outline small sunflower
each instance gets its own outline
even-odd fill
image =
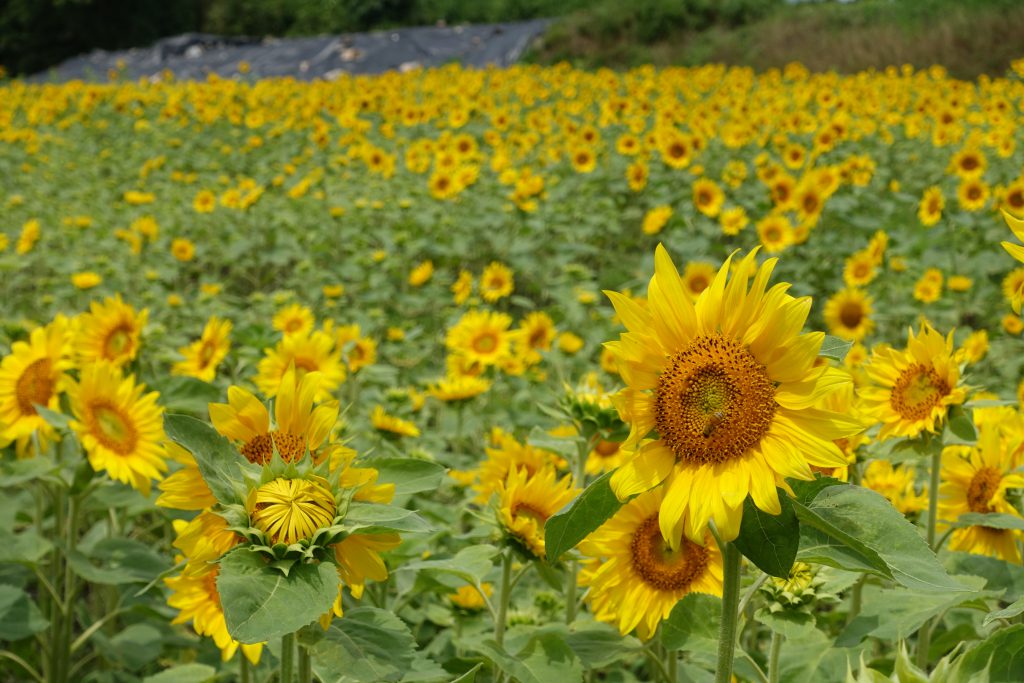
[[[200,339],[185,347],[180,348],[179,353],[185,358],[174,364],[170,374],[194,377],[207,382],[213,381],[216,375],[217,368],[227,355],[230,350],[230,335],[232,328],[232,322],[213,316],[208,321],[205,326]]]
[[[461,376],[449,376],[432,383],[426,391],[432,396],[447,403],[464,401],[487,392],[491,388],[492,381],[477,377],[463,375]]]
[[[419,429],[414,423],[389,414],[382,405],[376,405],[373,410],[370,416],[371,424],[373,428],[387,435],[402,437],[419,437],[421,433]]]
[[[275,347],[264,349],[264,358],[260,360],[255,384],[266,397],[275,397],[286,373],[292,366],[299,375],[309,372],[318,372],[322,374],[317,396],[318,400],[327,400],[345,378],[346,370],[341,358],[341,350],[335,347],[335,340],[324,331],[317,330],[309,333],[297,333],[285,336]]]
[[[95,301],[91,303],[89,312],[81,314],[78,319],[78,336],[75,344],[79,364],[83,366],[97,362],[108,362],[119,367],[128,363],[135,359],[139,351],[141,333],[148,319],[148,310],[144,309],[137,313],[135,309],[123,302],[119,294],[114,297],[105,299],[102,303]]]
[[[859,289],[851,288],[838,292],[827,301],[824,312],[824,318],[831,334],[850,341],[861,341],[873,330],[874,324],[870,317],[872,312],[872,298]]]
[[[990,187],[980,178],[973,177],[966,179],[958,186],[957,193],[957,197],[961,208],[967,211],[979,211],[985,208],[991,193]]]
[[[857,252],[847,259],[844,266],[843,277],[845,284],[849,287],[857,287],[869,284],[876,277],[876,262],[872,254],[866,251]]]
[[[1022,296],[1022,289],[1024,289],[1024,275],[1020,275],[1023,269],[1018,269],[1014,271],[1020,277],[1014,281],[1015,287],[1008,288],[1005,280],[1003,286],[1004,295],[1013,303],[1015,313],[1019,313]],[[1016,238],[1024,242],[1024,220],[1003,210],[1003,217]],[[1000,243],[1009,254],[1019,261],[1024,262],[1024,246],[1005,241]],[[1007,294],[1009,288],[1011,294]]]
[[[296,334],[307,334],[312,331],[315,323],[315,318],[311,309],[298,303],[294,303],[279,310],[274,316],[272,322],[274,329],[281,331],[285,336]]]
[[[517,333],[517,343],[527,349],[528,362],[535,363],[541,360],[540,352],[549,351],[556,337],[556,329],[552,320],[547,314],[541,311],[535,311],[527,315],[520,323]]]
[[[564,462],[553,453],[519,441],[512,435],[496,427],[492,433],[490,441],[493,445],[485,449],[486,456],[476,469],[466,472],[452,471],[453,477],[463,485],[468,485],[477,493],[473,500],[477,504],[486,504],[491,495],[501,487],[511,472],[522,469],[530,476],[546,467],[558,467]]]
[[[721,554],[708,533],[703,537],[700,544],[685,539],[674,549],[662,538],[659,523],[659,510],[664,504],[662,487],[642,494],[624,505],[618,512],[580,544],[580,551],[587,560],[579,582],[589,588],[587,599],[597,620],[616,625],[623,635],[635,630],[640,638],[647,640],[654,635],[659,625],[684,596],[693,592],[722,595],[723,571]]]
[[[717,217],[720,213],[725,200],[725,195],[719,186],[713,181],[709,179],[703,178],[696,181],[693,185],[692,192],[694,205],[698,211],[711,218]]]
[[[866,413],[883,424],[878,438],[883,439],[891,436],[913,438],[925,431],[935,433],[951,406],[963,403],[968,391],[962,386],[959,367],[953,356],[953,335],[943,336],[924,322],[917,336],[910,329],[907,348],[901,351],[890,348],[875,349],[867,371],[874,386],[861,388],[861,393]]]
[[[464,314],[455,325],[448,330],[446,337],[446,345],[449,350],[461,356],[471,363],[478,363],[484,366],[496,365],[510,356],[514,334],[509,329],[513,320],[508,315],[489,311],[469,311]]]
[[[514,278],[512,270],[503,264],[496,262],[491,262],[484,270],[480,277],[479,284],[480,294],[485,301],[492,303],[510,295],[514,288]]]
[[[942,216],[942,212],[945,207],[945,199],[940,188],[935,185],[926,189],[920,202],[917,215],[921,223],[926,227],[931,227],[938,223]]]
[[[795,236],[793,226],[785,216],[775,214],[770,215],[758,222],[756,226],[759,239],[766,252],[772,254],[781,252],[795,243]]]
[[[673,214],[673,210],[671,206],[667,205],[660,205],[647,211],[643,218],[642,225],[642,232],[646,235],[651,235],[659,233],[664,227]]]
[[[465,303],[472,293],[474,280],[472,274],[466,270],[461,270],[457,279],[451,288],[453,295],[453,299],[456,305],[461,305]]]
[[[928,494],[926,486],[918,493],[916,482],[916,471],[914,467],[909,465],[900,465],[894,466],[891,462],[884,460],[873,460],[865,469],[864,475],[861,481],[862,485],[880,494],[892,503],[899,512],[905,515],[916,513],[928,508]]]
[[[558,479],[554,467],[546,467],[531,475],[525,468],[513,469],[497,489],[499,499],[498,520],[505,533],[526,551],[538,558],[543,558],[545,551],[544,526],[547,520],[574,499],[580,491],[573,487],[570,474]]]
[[[163,409],[157,404],[158,392],[145,393],[145,386],[136,382],[134,376],[124,377],[116,366],[108,363],[97,363],[82,370],[79,382],[71,383],[68,391],[74,416],[70,426],[78,436],[95,471],[105,470],[113,479],[126,483],[148,495],[152,479],[161,479],[167,469],[162,444],[165,439],[162,418]]]
[[[714,280],[717,270],[713,264],[705,262],[688,262],[685,267],[682,278],[685,293],[689,296],[692,301],[695,301],[698,297]]]
[[[420,287],[430,280],[434,271],[434,266],[432,260],[425,260],[420,263],[411,270],[408,277],[408,283],[414,287]]]

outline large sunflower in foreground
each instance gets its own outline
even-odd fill
[[[97,471],[105,470],[113,479],[126,483],[148,495],[152,479],[161,479],[167,467],[164,457],[163,442],[165,438],[162,418],[163,408],[157,404],[158,392],[144,393],[146,388],[131,375],[125,377],[118,368],[109,363],[97,363],[82,370],[79,382],[71,384],[68,391],[74,416],[70,426],[83,445],[93,469]]]
[[[739,532],[743,502],[749,494],[757,507],[774,515],[781,512],[776,486],[786,488],[785,477],[812,480],[811,466],[840,467],[847,461],[834,441],[855,433],[863,427],[847,417],[815,407],[839,385],[817,360],[824,333],[801,334],[812,300],[790,296],[786,282],[767,288],[776,259],[756,267],[756,249],[743,259],[730,279],[732,256],[721,266],[712,283],[692,304],[668,252],[659,244],[646,309],[619,292],[606,292],[628,331],[607,345],[616,356],[626,386],[616,397],[621,417],[632,426],[626,447],[636,447],[636,456],[614,473],[610,484],[621,501],[664,482],[667,489],[660,511],[660,531],[675,549],[684,534],[695,543],[703,544],[708,523],[712,519],[724,540],[733,540]]]
[[[925,431],[934,433],[946,415],[950,406],[963,403],[968,390],[961,385],[960,371],[953,352],[953,334],[944,337],[925,322],[917,336],[910,329],[907,348],[901,351],[887,347],[875,350],[867,370],[873,386],[862,388],[860,393],[866,413],[882,424],[878,437],[884,439],[891,436],[913,438]]]
[[[1020,444],[1019,438],[1011,442],[1000,438],[998,426],[994,425],[982,429],[977,447],[950,447],[943,450],[938,518],[950,522],[956,521],[960,515],[968,513],[999,513],[1020,518],[1021,514],[1006,500],[1007,489],[1024,489],[1024,475],[1014,472],[1019,464],[1016,457]],[[1017,542],[1022,536],[1018,530],[974,525],[954,530],[950,539],[950,549],[996,557],[1020,565],[1021,557]]]
[[[623,635],[636,629],[642,640],[652,638],[662,620],[668,617],[674,606],[688,593],[696,592],[721,595],[723,583],[722,555],[708,533],[702,545],[684,539],[675,550],[667,544],[661,534],[659,524],[659,509],[663,504],[663,487],[640,495],[625,505],[612,517],[580,544],[580,550],[585,558],[593,558],[580,577],[581,584],[589,586],[588,598],[596,619],[617,625]]]
[[[1016,238],[1024,243],[1024,219],[1012,215],[1008,212],[1004,210],[1002,213],[1005,220]],[[1000,243],[1008,253],[1019,261],[1024,262],[1024,246],[1007,241]],[[1019,313],[1022,299],[1018,290],[1011,299],[1012,304],[1015,312]]]

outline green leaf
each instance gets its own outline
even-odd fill
[[[951,574],[967,574],[981,577],[985,580],[984,589],[992,591],[1003,591],[1002,599],[1008,601],[1016,601],[1024,596],[1024,568],[997,558],[959,552],[954,552],[945,557],[946,566]]]
[[[126,667],[132,670],[141,669],[158,658],[163,648],[164,633],[149,623],[136,623],[128,626],[117,633],[103,649],[106,655],[121,663]]]
[[[75,551],[68,554],[68,560],[75,572],[88,582],[106,585],[116,585],[125,583],[148,582],[167,569],[167,560],[159,555],[149,546],[138,541],[124,538],[109,538],[97,542],[87,554]]]
[[[217,500],[224,505],[244,502],[243,481],[243,471],[248,470],[253,478],[258,478],[260,470],[246,461],[232,444],[208,424],[192,417],[176,414],[167,414],[164,419],[166,435],[173,441],[188,450],[193,454],[203,478]]]
[[[956,662],[950,680],[966,680],[973,675],[988,670],[987,680],[993,683],[1018,683],[1024,679],[1024,625],[1016,625],[997,632],[969,650]]]
[[[582,540],[615,514],[622,505],[610,487],[611,472],[604,474],[587,487],[580,495],[565,508],[548,519],[544,526],[546,554],[549,561],[555,561],[564,553],[575,546]]]
[[[986,627],[993,622],[1000,619],[1008,620],[1024,612],[1024,597],[1017,600],[1010,605],[1002,609],[990,613],[984,618],[982,626]]]
[[[36,411],[49,425],[59,430],[68,431],[71,419],[68,415],[52,410],[40,404],[32,404]]]
[[[963,592],[971,589],[948,575],[914,526],[882,496],[865,488],[849,485],[836,485],[822,489],[807,506],[795,501],[793,505],[801,524],[801,559],[846,569],[874,572],[893,579],[908,588],[925,591],[946,591]],[[809,527],[820,533],[804,535],[803,530]]]
[[[960,515],[957,519],[951,526],[954,528],[961,528],[973,526],[979,526],[997,529],[1011,529],[1024,530],[1024,518],[1009,514],[1003,513],[984,513],[969,512]]]
[[[826,335],[819,352],[819,356],[836,360],[841,362],[845,359],[854,342],[844,340],[834,336]]]
[[[758,508],[749,495],[743,503],[743,516],[739,534],[734,542],[739,551],[764,572],[775,577],[788,578],[797,554],[800,538],[800,525],[788,495],[779,488],[778,493],[781,510],[780,515],[772,515]]]
[[[161,402],[169,413],[181,411],[202,416],[208,415],[208,404],[222,400],[221,390],[214,386],[197,378],[182,376],[170,376],[167,380],[154,386],[160,393]]]
[[[514,654],[510,654],[493,640],[485,640],[479,645],[480,650],[501,670],[520,683],[551,683],[555,681],[566,683],[582,681],[583,668],[573,651],[560,634],[552,631],[538,631],[529,640],[522,650]]]
[[[376,533],[392,531],[417,532],[426,532],[431,530],[430,525],[415,512],[388,505],[359,502],[351,502],[342,524],[349,532],[358,530],[364,533]]]
[[[476,675],[482,668],[484,664],[479,663],[464,674],[453,680],[452,683],[475,683],[476,679]]]
[[[553,436],[541,428],[535,426],[530,432],[527,437],[527,443],[532,446],[558,454],[570,460],[574,459],[578,456],[577,441],[573,438],[568,439]]]
[[[228,630],[233,638],[243,643],[258,643],[289,634],[314,621],[329,610],[337,596],[339,580],[336,567],[332,563],[302,564],[294,566],[287,578],[267,565],[260,555],[245,548],[238,548],[228,553],[221,559],[217,587],[224,610]]]
[[[804,638],[811,632],[815,630],[816,621],[814,615],[806,612],[800,611],[782,610],[774,613],[763,607],[754,614],[756,621],[766,626],[774,632],[779,634],[790,640],[796,640]]]
[[[949,409],[948,418],[942,441],[946,445],[974,445],[977,441],[977,432],[973,420],[966,412],[962,406],[954,406]]]
[[[415,641],[404,622],[389,612],[375,608],[363,607],[346,611],[344,618],[334,620],[330,628],[319,641],[310,648],[314,672],[325,683],[345,681],[357,681],[361,683],[381,683],[387,681],[399,681],[410,668],[413,660]]]
[[[425,491],[436,490],[445,477],[446,468],[437,463],[415,458],[375,458],[365,463],[379,471],[379,483],[395,483],[395,496],[402,496]]]
[[[152,676],[146,676],[141,683],[208,683],[216,679],[217,672],[213,667],[203,664],[191,663],[172,667]]]
[[[690,593],[677,603],[666,620],[661,624],[661,637],[663,645],[670,650],[708,651],[715,652],[717,648],[722,605],[721,598],[701,593]]]
[[[44,618],[38,607],[24,591],[13,586],[0,584],[0,640],[15,641],[25,638],[45,630],[49,625],[48,619]]]
[[[0,468],[0,482],[4,488],[12,488],[52,473],[57,470],[57,466],[53,459],[47,456],[37,456],[32,458],[4,462]]]
[[[0,528],[0,562],[7,562],[35,564],[44,558],[53,548],[53,543],[41,535],[34,529],[27,529],[19,533],[15,534],[6,529]]]
[[[610,625],[601,623],[591,623],[580,627],[564,636],[566,642],[587,669],[605,668],[625,657],[642,651],[642,645],[637,639],[630,636],[622,637],[618,630]]]
[[[454,575],[471,584],[480,583],[493,567],[493,557],[500,551],[497,547],[489,545],[477,545],[459,551],[453,558],[446,559],[417,561],[402,564],[397,571],[413,571],[436,572]]]

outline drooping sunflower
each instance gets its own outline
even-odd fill
[[[94,470],[107,472],[113,479],[126,483],[148,495],[152,479],[160,480],[167,469],[162,444],[165,438],[162,419],[163,409],[157,404],[158,392],[144,393],[146,388],[131,375],[124,377],[117,366],[103,362],[84,367],[77,383],[70,382],[68,392],[74,417],[70,424],[83,446]]]
[[[675,549],[665,542],[660,530],[659,511],[664,505],[663,486],[634,498],[579,545],[582,555],[590,559],[580,577],[580,584],[590,587],[586,597],[597,620],[616,625],[623,635],[635,630],[640,638],[647,640],[653,636],[658,626],[685,595],[694,592],[721,595],[723,584],[722,558],[717,546],[708,532],[700,544],[684,539]]]
[[[1015,455],[1021,446],[1019,438],[1011,442],[1001,438],[998,426],[981,427],[977,447],[948,447],[943,451],[938,519],[954,523],[961,515],[969,512],[982,514],[999,513],[1021,518],[1021,514],[1006,498],[1007,489],[1024,489],[1024,475],[1015,472],[1020,463]],[[1017,541],[1024,537],[1018,530],[973,525],[952,531],[950,549],[995,557],[1020,565],[1021,557]]]
[[[292,366],[299,375],[309,372],[318,372],[322,375],[316,400],[326,400],[345,378],[346,370],[341,358],[341,350],[336,348],[333,336],[319,330],[308,333],[297,333],[285,336],[275,347],[264,349],[264,358],[259,361],[258,373],[254,381],[262,393],[268,397],[274,397],[282,383],[283,378]]]
[[[180,348],[179,353],[185,358],[175,363],[171,370],[172,374],[194,377],[207,382],[213,381],[216,375],[217,368],[227,355],[230,350],[230,333],[232,329],[232,322],[212,316],[205,325],[200,339],[185,347]]]
[[[105,361],[119,367],[135,359],[139,350],[141,333],[148,319],[148,309],[137,312],[122,300],[119,294],[114,297],[105,299],[102,303],[94,301],[90,304],[90,311],[79,316],[78,321],[78,333],[75,345],[79,365],[83,366],[96,362]]]
[[[510,295],[514,288],[514,278],[512,270],[503,264],[495,261],[490,263],[482,272],[479,282],[479,291],[485,301],[492,303]]]
[[[66,388],[68,380],[67,371],[72,367],[68,319],[60,315],[49,324],[31,331],[28,341],[13,342],[10,353],[0,361],[0,439],[20,442],[23,451],[27,446],[31,435],[37,432],[41,443],[55,436],[53,428],[36,412],[35,404],[41,405],[51,410],[59,411],[59,396]]]
[[[507,479],[500,484],[497,491],[499,499],[498,521],[505,533],[525,550],[538,558],[543,558],[545,553],[544,526],[547,520],[575,498],[581,490],[574,488],[570,474],[559,479],[554,467],[546,467],[532,474],[524,468],[515,468],[508,475]]]
[[[824,312],[824,318],[831,334],[850,341],[862,341],[873,329],[875,323],[871,320],[872,306],[873,299],[862,291],[855,288],[849,288],[836,293],[827,301]]]
[[[711,285],[692,304],[683,290],[683,284],[667,251],[659,245],[645,309],[618,292],[606,292],[629,332],[607,345],[617,355],[621,374],[627,386],[616,397],[621,417],[632,427],[626,448],[637,447],[636,456],[613,474],[611,486],[621,500],[664,483],[667,489],[660,513],[660,528],[665,539],[678,548],[683,531],[694,543],[702,543],[710,519],[726,541],[738,535],[744,499],[750,494],[759,508],[775,515],[781,511],[776,486],[786,487],[784,477],[812,480],[810,466],[839,467],[847,461],[833,441],[860,431],[862,425],[843,416],[815,407],[839,386],[816,359],[824,333],[800,334],[812,301],[790,296],[786,282],[767,288],[776,260],[770,259],[757,268],[755,250],[741,260],[731,278],[732,256],[722,266]]]
[[[470,363],[478,363],[483,366],[496,365],[511,355],[511,347],[514,335],[509,329],[513,320],[506,314],[489,311],[468,311],[446,333],[446,345],[449,350],[461,356]]]
[[[370,416],[371,424],[373,428],[386,435],[398,437],[416,437],[420,436],[420,431],[416,424],[412,422],[387,413],[384,406],[378,404],[374,408]]]
[[[860,389],[865,412],[882,425],[878,438],[883,439],[891,436],[913,438],[925,431],[935,433],[951,406],[963,403],[968,390],[962,386],[959,367],[953,356],[953,334],[944,337],[924,322],[918,335],[910,329],[907,347],[902,351],[890,348],[875,349],[866,371],[874,385]]]

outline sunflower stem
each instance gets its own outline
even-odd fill
[[[768,683],[779,683],[779,656],[781,651],[782,639],[781,634],[773,632],[771,641],[768,667]]]
[[[850,611],[847,616],[847,623],[850,623],[860,612],[862,604],[862,596],[863,588],[866,578],[863,574],[857,580],[853,586],[852,590]]]
[[[724,542],[721,549],[723,560],[723,580],[722,611],[718,647],[718,653],[715,683],[731,683],[734,656],[735,654],[742,555],[732,542]]]
[[[280,669],[279,683],[293,683],[294,675],[295,643],[295,636],[293,632],[282,637],[281,644]]]
[[[507,548],[502,557],[502,571],[499,600],[497,612],[497,616],[495,620],[495,640],[498,645],[503,646],[505,633],[508,608],[510,603],[511,583],[512,561],[512,553]]]
[[[934,551],[937,547],[936,542],[936,533],[938,494],[940,483],[942,446],[936,443],[933,447],[931,462],[927,535],[928,546]],[[916,665],[923,670],[927,670],[928,660],[932,630],[939,617],[935,617],[927,622],[919,629],[916,657]]]
[[[313,680],[312,675],[311,658],[307,648],[300,644],[298,645],[298,679],[299,683],[309,683]]]
[[[678,679],[678,652],[675,650],[666,648],[666,666],[668,679],[670,683],[677,683]]]
[[[251,683],[251,676],[250,665],[247,657],[242,653],[240,660],[240,683]]]

